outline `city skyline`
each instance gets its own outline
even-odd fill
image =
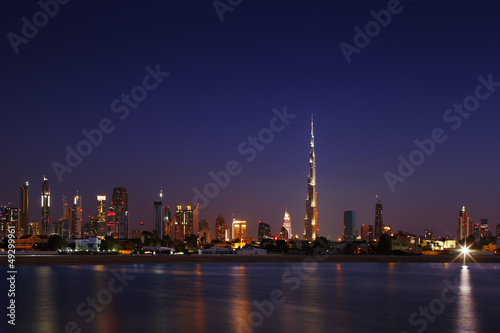
[[[14,202],[20,207],[19,187],[29,180],[29,221],[43,222],[39,205],[40,181],[45,174],[51,185],[50,220],[60,219],[63,193],[72,198],[77,191],[83,199],[84,216],[95,215],[95,195],[111,196],[114,187],[126,187],[129,193],[130,233],[141,222],[152,223],[151,207],[159,188],[163,188],[163,205],[192,204],[195,189],[202,191],[219,171],[227,170],[228,162],[237,161],[240,168],[199,213],[212,224],[220,211],[228,222],[233,214],[248,222],[248,234],[257,236],[258,220],[270,223],[276,234],[283,220],[283,208],[288,206],[294,234],[302,234],[307,189],[304,180],[308,172],[309,118],[313,112],[315,119],[319,235],[336,239],[342,234],[344,209],[356,210],[357,225],[372,225],[376,191],[384,204],[384,223],[417,235],[430,228],[436,235],[457,234],[457,212],[463,200],[474,223],[488,217],[490,226],[500,223],[500,213],[495,209],[500,193],[497,182],[500,159],[495,152],[500,140],[497,130],[500,80],[499,47],[490,38],[500,32],[496,19],[500,4],[493,2],[467,3],[446,1],[432,4],[420,2],[402,3],[403,11],[392,17],[391,23],[347,61],[340,43],[355,45],[356,31],[375,19],[371,13],[387,9],[387,1],[364,2],[267,3],[265,9],[257,3],[242,3],[221,22],[210,3],[200,4],[197,10],[180,1],[144,5],[101,3],[98,11],[89,4],[69,2],[31,39],[15,53],[7,37],[0,45],[5,60],[0,66],[3,72],[2,110],[5,126],[0,136],[14,158],[0,167],[4,176],[0,193],[0,204]],[[36,2],[25,4],[8,2],[0,4],[4,36],[11,31],[20,35],[24,17],[31,19],[40,8]],[[296,116],[272,124],[277,131],[269,132],[271,120],[286,108],[287,114]],[[476,111],[470,112],[471,104],[461,109],[453,105],[473,103],[476,89],[481,99]],[[72,169],[63,173],[61,183],[53,167],[55,161]],[[400,157],[420,164],[398,172]],[[404,179],[395,180],[393,193],[384,175],[387,171]],[[68,149],[86,154],[67,163]],[[258,150],[249,138],[259,138],[259,132],[266,143],[258,139]],[[129,105],[121,95],[135,96]]]

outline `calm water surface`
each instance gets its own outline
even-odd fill
[[[296,263],[194,264],[164,264],[72,266],[27,266],[18,268],[16,292],[17,315],[15,327],[6,325],[6,320],[2,321],[3,332],[65,332],[65,326],[68,332],[139,332],[393,332],[499,332],[498,317],[500,313],[500,264],[471,264],[466,271],[458,264],[386,263],[322,263],[318,265],[312,262],[305,265]],[[4,278],[0,284],[3,292],[8,289]],[[126,280],[121,283],[117,275]]]

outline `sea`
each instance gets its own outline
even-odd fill
[[[15,325],[8,324],[7,297],[3,297],[4,313],[1,325],[3,332],[41,332],[45,333],[112,332],[188,332],[192,333],[213,332],[346,332],[392,332],[396,333],[425,332],[500,332],[500,264],[483,264],[469,263],[464,268],[460,262],[447,263],[324,263],[312,258],[301,263],[186,263],[164,264],[23,266],[17,269],[15,285]],[[0,283],[0,290],[6,296],[10,285],[4,277]]]

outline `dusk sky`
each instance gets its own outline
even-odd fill
[[[358,232],[362,224],[373,224],[377,191],[383,203],[385,225],[420,235],[430,228],[436,237],[456,233],[458,213],[463,199],[473,222],[488,217],[491,230],[500,222],[500,155],[500,111],[500,3],[496,1],[458,1],[402,0],[388,21],[347,59],[339,45],[343,42],[355,47],[356,26],[364,32],[366,24],[375,19],[371,12],[386,10],[393,1],[244,1],[219,16],[212,1],[68,1],[31,37],[16,45],[9,40],[9,32],[22,37],[23,17],[33,23],[33,15],[42,10],[37,1],[0,1],[1,69],[2,151],[0,204],[19,205],[19,187],[29,180],[29,221],[41,221],[40,194],[44,175],[49,179],[51,190],[51,222],[62,217],[61,198],[64,192],[70,202],[78,190],[82,197],[84,216],[96,214],[96,195],[108,195],[108,204],[114,187],[127,187],[129,195],[130,230],[137,229],[141,220],[152,230],[153,202],[162,186],[165,205],[193,204],[195,188],[202,190],[212,180],[208,173],[226,169],[227,162],[236,160],[242,169],[199,214],[209,221],[213,238],[215,219],[220,211],[229,223],[233,215],[248,222],[249,236],[256,239],[258,220],[270,223],[274,234],[278,234],[286,206],[291,216],[293,233],[303,235],[306,203],[310,129],[310,116],[314,114],[317,178],[319,235],[337,240],[343,230],[343,211],[356,209]],[[392,191],[383,173],[398,174],[399,154],[406,158],[419,147],[413,141],[430,139],[435,128],[442,128],[441,137],[446,136],[404,182],[397,182]],[[113,129],[71,172],[62,173],[60,182],[52,165],[56,162],[66,165],[67,145],[73,149],[86,138],[82,132],[98,128],[105,118]],[[284,110],[294,116],[249,162],[250,153],[242,155],[237,148],[251,136],[269,132],[270,120]],[[143,100],[131,108],[120,98],[133,92]],[[465,102],[476,111],[459,113],[447,110]],[[166,73],[145,79],[151,90],[142,89],[145,76],[155,71]]]

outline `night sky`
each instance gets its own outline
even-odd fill
[[[286,206],[291,214],[293,233],[303,236],[309,153],[310,115],[314,114],[316,148],[319,234],[335,240],[343,231],[343,210],[357,210],[357,226],[374,223],[375,191],[382,199],[385,224],[419,235],[429,228],[438,236],[456,233],[457,217],[463,199],[474,223],[487,216],[491,229],[500,222],[499,197],[500,85],[480,88],[483,98],[467,118],[446,111],[475,94],[479,76],[500,83],[499,1],[402,1],[388,24],[372,34],[369,43],[351,55],[349,64],[339,45],[344,42],[354,46],[355,26],[365,32],[365,25],[375,18],[369,13],[387,9],[389,1],[245,1],[219,16],[211,1],[72,1],[59,7],[59,11],[15,52],[8,36],[10,32],[22,36],[23,16],[33,23],[33,15],[42,9],[35,1],[6,0],[0,3],[1,126],[0,137],[2,145],[0,204],[19,203],[19,188],[27,179],[30,183],[30,220],[41,220],[40,197],[43,175],[49,179],[52,198],[51,221],[61,218],[61,197],[64,192],[69,200],[80,191],[85,216],[96,214],[96,195],[107,195],[109,203],[113,187],[128,187],[131,231],[142,221],[152,230],[153,202],[162,186],[165,205],[192,204],[195,188],[202,190],[211,179],[208,172],[224,170],[229,161],[236,160],[242,169],[199,214],[209,220],[213,235],[216,216],[220,211],[228,223],[233,216],[248,221],[249,237],[256,237],[258,220],[270,223],[274,234],[278,233]],[[403,183],[398,182],[393,193],[383,175],[387,171],[398,174],[399,154],[407,159],[417,147],[414,141],[428,139],[435,128],[441,128],[446,138]],[[64,173],[60,182],[52,165],[55,161],[66,165],[66,145],[75,149],[85,137],[81,131],[96,129],[105,118],[113,129],[70,173]],[[288,114],[296,115],[249,163],[250,154],[240,154],[237,147],[262,131],[264,136],[276,111],[282,113],[285,106]],[[151,90],[141,89],[148,68],[170,74],[146,80]],[[131,107],[120,100],[122,95],[130,95],[132,90],[143,100]]]

